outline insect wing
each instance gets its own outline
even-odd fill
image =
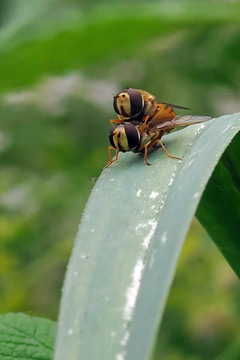
[[[156,124],[156,128],[160,130],[168,130],[172,129],[176,127],[183,127],[187,126],[204,122],[208,121],[212,119],[212,117],[206,116],[191,115],[188,115],[184,116],[177,116],[173,119],[169,121],[161,122],[163,123]]]
[[[188,115],[184,116],[176,116],[173,121],[176,127],[177,126],[186,126],[200,123],[208,121],[212,119],[213,118],[209,116],[191,115]]]
[[[190,108],[184,106],[168,103],[164,102],[161,104],[164,104],[170,106],[170,107],[184,110],[190,110]]]

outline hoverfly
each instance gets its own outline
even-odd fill
[[[161,118],[163,120],[172,119],[177,115],[173,109],[174,108],[189,110],[189,108],[173,104],[156,102],[155,100],[155,96],[143,90],[129,88],[125,89],[114,96],[113,103],[114,109],[118,115],[118,119],[111,119],[110,122],[111,124],[118,123],[122,123],[126,121],[131,122],[135,124],[140,124],[143,122],[151,121],[153,117]]]
[[[116,125],[109,133],[109,140],[111,145],[108,149],[109,155],[109,161],[105,167],[110,166],[113,162],[117,161],[119,152],[125,152],[130,151],[138,153],[144,153],[144,160],[146,165],[152,165],[147,160],[148,149],[155,147],[159,142],[165,154],[170,158],[174,158],[179,160],[183,159],[169,154],[161,140],[162,136],[166,133],[168,133],[177,127],[183,127],[208,121],[213,118],[206,116],[198,116],[188,115],[186,116],[176,116],[172,119],[163,121],[161,116],[159,120],[158,116],[153,117],[151,121],[137,125],[130,122],[126,122]],[[116,150],[115,158],[112,157],[111,150]]]

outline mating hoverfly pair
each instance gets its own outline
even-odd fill
[[[109,123],[113,124],[117,123],[109,133],[109,140],[111,145],[108,149],[110,159],[105,167],[110,166],[113,162],[117,161],[119,152],[125,152],[130,151],[138,153],[144,153],[144,158],[145,164],[150,165],[147,160],[148,149],[155,147],[158,144],[160,144],[164,152],[170,158],[181,160],[181,158],[169,154],[161,140],[162,136],[177,127],[183,127],[207,121],[212,117],[204,116],[195,116],[191,115],[181,116],[177,116],[173,108],[189,110],[189,108],[173,104],[156,102],[153,95],[143,90],[139,90],[128,88],[114,96],[113,106],[118,115],[118,119],[111,119]],[[112,157],[111,150],[116,150],[115,158]]]

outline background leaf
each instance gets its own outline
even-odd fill
[[[55,354],[55,359],[73,359],[80,358],[91,359],[108,358],[136,360],[149,359],[157,330],[182,244],[202,193],[211,174],[225,148],[240,128],[239,114],[218,118],[206,124],[192,126],[163,138],[169,153],[184,157],[182,162],[171,160],[159,151],[152,153],[148,159],[152,164],[151,168],[144,166],[143,159],[135,154],[124,154],[119,161],[103,172],[95,187],[82,220],[66,277],[61,308]]]
[[[99,65],[104,66],[105,61],[112,63],[141,53],[140,48],[145,50],[148,57],[149,48],[146,52],[146,46],[151,38],[153,48],[157,46],[153,42],[158,43],[159,36],[164,36],[179,32],[181,38],[181,32],[191,26],[193,32],[204,31],[208,32],[216,31],[230,19],[233,27],[238,24],[238,18],[239,4],[220,3],[216,5],[206,0],[204,8],[202,2],[184,2],[180,4],[181,12],[175,3],[166,6],[166,2],[128,5],[115,5],[114,9],[110,5],[103,4],[88,12],[86,17],[75,4],[76,9],[71,11],[64,9],[57,10],[55,3],[46,4],[37,12],[33,5],[31,9],[31,18],[27,17],[23,33],[19,29],[10,36],[2,36],[2,43],[0,43],[0,70],[3,75],[1,79],[0,91],[21,86],[26,86],[40,79],[48,74],[62,74],[66,71],[74,71],[79,68],[90,71],[91,66],[96,64],[96,57]],[[90,39],[94,46],[87,46]],[[192,71],[193,64],[187,71]],[[116,39],[118,39],[118,45],[116,50]],[[16,67],[22,71],[15,72]],[[109,41],[101,41],[106,37]],[[211,77],[217,76],[213,72]],[[38,24],[37,17],[41,18]],[[15,46],[10,46],[12,41]],[[220,60],[218,68],[221,64],[221,58]],[[26,2],[25,6],[30,6]],[[182,66],[181,61],[178,66]],[[167,47],[171,45],[171,41]]]
[[[197,216],[200,221],[225,257],[240,278],[240,251],[239,230],[240,208],[240,195],[239,191],[240,187],[239,169],[240,169],[238,156],[240,149],[240,135],[238,134],[231,143],[231,145],[226,151],[214,171],[214,173],[205,190],[197,212]]]
[[[0,315],[0,357],[2,360],[7,359],[15,360],[20,359],[33,360],[51,360],[53,355],[53,350],[55,334],[55,323],[47,319],[29,316],[25,314],[8,313],[4,315]]]
[[[120,2],[116,0],[43,0],[37,3],[26,0],[2,0],[0,7],[0,67],[1,71],[0,118],[0,278],[1,312],[25,312],[56,319],[64,274],[82,212],[92,188],[107,160],[109,118],[114,117],[111,95],[128,86],[147,90],[153,93],[158,100],[185,105],[191,108],[191,114],[198,114],[218,116],[239,111],[239,71],[240,53],[239,2],[219,1],[157,1]],[[157,356],[172,360],[199,359],[211,360],[233,341],[239,329],[240,314],[239,303],[240,290],[237,278],[200,224],[194,220],[183,250],[164,318]]]

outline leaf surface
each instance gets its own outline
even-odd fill
[[[55,335],[55,324],[53,321],[43,318],[33,317],[20,313],[15,314],[13,313],[9,313],[4,315],[0,315],[0,360],[18,360],[22,359],[27,360],[51,360],[53,355],[53,350]]]
[[[147,157],[152,166],[145,166],[142,156],[130,153],[121,155],[119,161],[103,171],[93,190],[82,219],[65,280],[58,329],[58,333],[55,352],[55,360],[95,359],[138,360],[149,359],[154,342],[154,338],[162,316],[165,302],[167,297],[183,242],[205,187],[213,171],[223,152],[240,128],[239,113],[215,119],[205,124],[195,125],[164,137],[164,143],[170,154],[183,157],[182,162],[167,158],[160,148],[153,152]]]

